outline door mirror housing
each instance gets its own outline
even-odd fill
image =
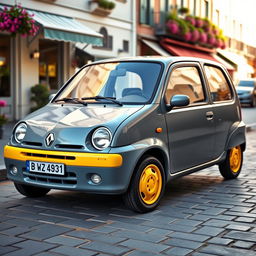
[[[177,107],[181,107],[189,105],[190,101],[190,98],[186,95],[175,95],[171,98],[169,108],[169,112],[172,108]]]

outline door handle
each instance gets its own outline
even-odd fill
[[[214,116],[214,113],[211,111],[207,112],[206,111],[206,116],[207,120],[213,120]]]

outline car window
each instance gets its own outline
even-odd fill
[[[141,104],[148,103],[154,95],[154,90],[155,90],[161,73],[162,67],[160,63],[152,62],[136,62],[130,61],[128,62],[98,63],[86,67],[76,74],[74,78],[64,89],[58,96],[57,100],[63,98],[76,98],[80,99],[84,97],[93,97],[97,96],[108,97],[113,97],[122,103],[133,104]],[[105,101],[96,101],[97,104]],[[95,99],[87,100],[87,102],[93,101]]]
[[[175,95],[180,94],[187,95],[190,99],[190,104],[201,102],[203,102],[206,100],[200,75],[198,70],[197,67],[178,67],[173,70],[170,76],[168,83],[166,92],[165,97],[166,102],[169,103],[171,98]]]
[[[232,99],[232,95],[231,90],[229,86],[229,84],[220,68],[215,67],[213,66],[209,66],[205,65],[205,70],[210,90],[211,97],[214,102],[230,100]]]

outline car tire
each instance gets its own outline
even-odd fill
[[[136,167],[128,189],[124,196],[124,201],[127,206],[134,211],[141,213],[145,213],[154,210],[159,204],[160,200],[164,193],[165,184],[165,180],[164,169],[160,161],[154,157],[150,156],[145,156]]]
[[[222,176],[226,179],[232,179],[237,178],[241,171],[243,160],[243,150],[242,152],[241,146],[237,146],[233,148],[232,148],[229,150],[228,150],[226,158],[224,162],[219,165],[219,169]]]
[[[17,191],[21,194],[27,197],[41,197],[46,195],[50,190],[50,189],[39,187],[32,186],[30,185],[26,185],[18,183],[14,183],[14,185]]]

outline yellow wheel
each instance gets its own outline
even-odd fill
[[[229,156],[230,168],[232,172],[237,173],[240,169],[242,161],[241,147],[239,146],[232,148],[229,153]]]
[[[224,162],[219,165],[219,169],[222,176],[226,179],[233,179],[237,177],[240,174],[242,166],[243,160],[243,153],[241,147],[242,146],[237,146],[228,150],[226,158]]]
[[[139,190],[141,198],[145,204],[146,204],[150,205],[155,203],[159,197],[160,194],[162,189],[162,177],[160,169],[155,165],[153,164],[149,164],[151,165],[146,166],[141,175],[139,185]]]
[[[124,196],[124,200],[127,206],[133,210],[137,212],[141,212],[142,213],[151,211],[157,207],[164,192],[165,180],[164,170],[162,165],[160,161],[154,157],[150,156],[145,156],[142,160],[136,167],[128,189]]]

